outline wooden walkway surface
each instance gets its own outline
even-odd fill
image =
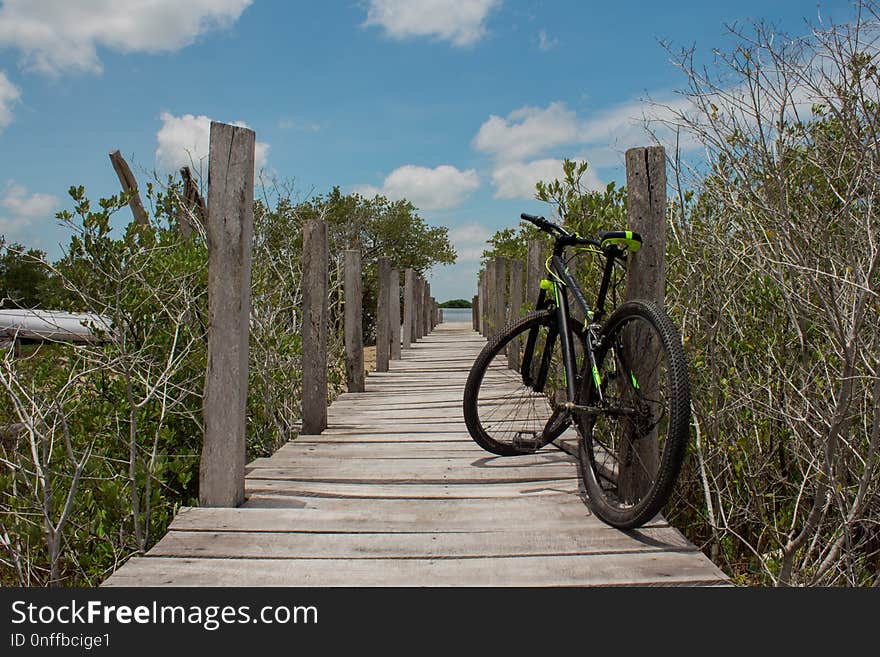
[[[593,517],[582,499],[574,459],[552,446],[530,456],[498,458],[480,449],[469,437],[462,419],[461,398],[467,371],[485,341],[465,323],[442,324],[392,363],[390,373],[370,373],[365,394],[344,394],[329,408],[329,427],[322,435],[302,436],[286,445],[270,458],[258,459],[247,466],[247,502],[237,509],[182,508],[165,536],[146,556],[132,558],[104,583],[108,586],[587,586],[614,585],[712,585],[728,583],[727,577],[677,531],[659,519],[639,531],[619,532]]]

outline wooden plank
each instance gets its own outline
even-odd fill
[[[725,582],[720,571],[694,559],[691,553],[669,552],[663,553],[624,555],[619,554],[597,555],[532,556],[482,559],[453,558],[441,559],[203,559],[136,557],[104,583],[108,586],[278,586],[281,581],[290,586],[463,586],[521,587],[528,586],[572,586],[679,585],[717,584]]]
[[[212,122],[210,126],[209,187],[207,239],[208,243],[208,331],[207,362],[203,406],[205,434],[200,464],[199,483],[200,501],[203,506],[235,506],[244,500],[244,474],[251,266],[253,231],[253,202],[255,133],[247,128]]]
[[[567,454],[560,451],[546,452],[514,457],[501,457],[485,452],[472,451],[464,454],[435,454],[428,457],[429,463],[420,463],[425,457],[414,455],[404,447],[394,458],[388,454],[376,455],[366,453],[360,456],[350,456],[343,461],[345,465],[350,464],[353,471],[360,470],[364,475],[382,472],[388,469],[407,468],[417,469],[422,473],[433,473],[437,468],[445,472],[451,467],[467,472],[474,468],[490,470],[500,475],[510,471],[525,468],[532,469],[536,472],[543,471],[548,466],[573,466],[574,460]],[[297,453],[290,450],[279,451],[271,457],[256,458],[247,465],[253,472],[257,469],[276,469],[283,466],[290,466],[295,473],[308,468],[320,469],[325,467],[328,473],[336,474],[346,471],[337,455],[314,453],[307,460],[303,460],[301,452]]]
[[[414,472],[392,467],[367,473],[357,468],[357,464],[346,464],[345,469],[328,470],[326,466],[317,469],[304,465],[300,467],[266,468],[255,468],[250,470],[251,475],[265,480],[316,481],[358,483],[413,483],[417,484],[438,483],[479,483],[489,481],[510,483],[535,482],[564,479],[576,480],[578,475],[574,468],[565,468],[557,466],[534,466],[507,470],[502,473],[483,470],[476,468],[464,471],[456,467],[448,467],[444,470],[433,470],[425,471],[420,468]]]
[[[342,528],[349,532],[401,532],[405,533],[439,531],[500,531],[527,524],[532,529],[561,529],[575,522],[584,532],[604,526],[577,496],[571,495],[557,497],[482,499],[423,499],[416,504],[406,499],[377,499],[369,500],[325,498],[305,498],[301,508],[229,508],[225,509],[185,507],[180,510],[172,522],[170,529],[181,531],[251,531],[268,532],[301,531],[336,531]]]
[[[265,558],[284,559],[295,555],[299,558],[334,558],[338,559],[488,557],[581,555],[649,553],[668,550],[692,552],[697,549],[682,538],[673,528],[660,527],[643,530],[638,536],[600,527],[588,533],[574,528],[549,533],[532,529],[515,529],[511,531],[441,532],[398,534],[376,533],[347,534],[302,532],[280,533],[240,532],[191,532],[171,531],[148,552],[149,556],[211,558]]]
[[[243,506],[252,507],[278,506],[277,497],[283,497],[284,504],[300,504],[303,497],[324,497],[354,499],[406,499],[415,503],[428,499],[469,499],[524,498],[542,495],[555,496],[577,494],[579,490],[579,481],[570,479],[535,482],[481,482],[477,484],[458,483],[426,484],[409,484],[396,482],[391,484],[373,483],[368,484],[339,482],[264,480],[252,476],[246,479],[246,488],[249,499]]]

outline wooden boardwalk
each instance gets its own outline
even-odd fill
[[[467,371],[485,341],[466,324],[443,323],[391,364],[391,372],[369,375],[365,394],[344,394],[329,408],[329,428],[320,435],[302,436],[282,447],[274,456],[249,463],[246,482],[248,499],[239,509],[185,508],[178,513],[165,537],[143,557],[133,557],[104,583],[108,586],[590,586],[615,585],[713,585],[729,583],[726,576],[677,531],[659,519],[639,531],[619,532],[596,520],[582,500],[577,471],[571,456],[552,446],[528,457],[498,458],[482,450],[470,440],[462,419],[461,398]]]

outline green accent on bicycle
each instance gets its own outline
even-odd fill
[[[635,376],[631,371],[631,380],[634,388],[637,390],[639,389],[639,386]]]
[[[554,282],[543,278],[540,282],[540,289],[548,291],[555,291],[555,286]]]
[[[594,364],[592,367],[593,380],[597,389],[601,388],[601,378],[597,366]]]
[[[632,252],[635,253],[639,251],[641,247],[641,242],[632,238],[632,231],[625,231],[625,237],[605,238],[602,242],[602,246],[611,245],[615,245],[627,249]]]

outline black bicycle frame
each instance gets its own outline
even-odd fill
[[[560,338],[566,385],[567,401],[574,403],[576,395],[577,366],[570,321],[570,308],[567,290],[571,291],[590,324],[599,324],[604,314],[604,306],[613,270],[615,259],[624,257],[623,252],[613,247],[604,250],[606,261],[595,307],[590,308],[580,287],[572,276],[563,258],[565,245],[557,241],[550,262],[550,269],[555,278],[554,286],[557,322],[548,335],[537,376],[532,376],[532,364],[538,328],[533,329],[527,338],[521,368],[523,383],[538,392],[543,392],[556,338]],[[597,370],[590,335],[586,335],[586,357],[584,376]],[[544,309],[551,305],[543,286],[539,293],[536,309]],[[589,332],[589,325],[585,325],[585,331]]]

